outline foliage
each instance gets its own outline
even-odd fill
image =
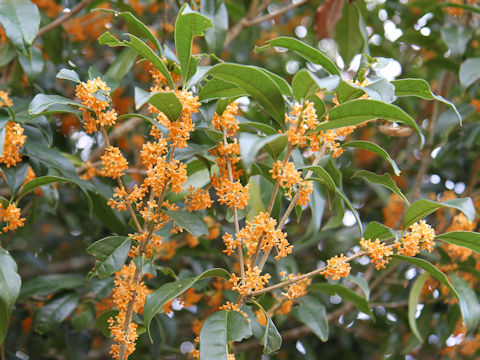
[[[476,359],[480,356],[479,304],[480,236],[478,232],[480,115],[479,5],[474,1],[433,1],[327,0],[316,2],[203,0],[199,1],[143,0],[0,0],[0,221],[0,359],[184,359],[311,359],[396,358]]]

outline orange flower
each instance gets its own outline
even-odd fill
[[[235,311],[241,313],[244,317],[248,319],[249,322],[250,322],[250,318],[249,320],[247,314],[241,310],[238,304],[235,304],[229,301],[227,301],[226,304],[222,305],[219,309],[225,311],[229,310],[231,311]]]
[[[238,113],[238,104],[235,102],[233,102],[227,106],[220,117],[217,113],[215,113],[212,120],[212,125],[215,129],[226,133],[227,137],[233,136],[238,131],[238,127],[239,121],[234,118]]]
[[[242,295],[247,295],[254,291],[261,291],[268,282],[271,277],[268,273],[262,276],[260,275],[261,271],[257,266],[251,268],[250,264],[247,264],[247,268],[245,272],[245,277],[244,282],[234,274],[231,274],[231,277],[229,281],[232,285],[232,289],[238,292]]]
[[[286,287],[287,291],[288,292],[282,292],[282,295],[286,297],[290,300],[297,298],[298,298],[307,294],[307,288],[311,283],[311,278],[306,278],[294,283],[289,285]],[[284,276],[284,280],[291,280],[295,278],[294,274],[289,274],[287,278],[285,272],[283,272],[282,276]],[[297,274],[297,276],[298,276],[302,274]]]
[[[112,146],[105,149],[105,153],[101,157],[103,167],[102,172],[102,176],[109,177],[115,179],[119,178],[124,175],[125,170],[128,168],[128,164],[127,160],[123,156],[119,148]]]
[[[299,184],[298,191],[298,198],[296,204],[301,206],[305,206],[310,201],[309,197],[310,195],[313,191],[313,182],[311,181],[303,181]]]
[[[269,172],[272,174],[272,179],[276,179],[280,186],[285,188],[287,191],[287,197],[291,198],[291,194],[294,189],[295,185],[296,185],[302,182],[301,173],[295,169],[295,165],[291,162],[287,162],[284,164],[280,160],[272,164],[272,168]]]
[[[430,252],[433,250],[435,234],[434,230],[423,220],[419,223],[415,223],[410,226],[410,233],[406,235],[399,241],[396,240],[394,246],[399,254],[410,256],[414,256],[419,253],[420,249],[419,248],[421,244],[421,250],[427,250]]]
[[[350,264],[346,260],[345,256],[341,253],[340,256],[335,256],[327,260],[327,266],[325,270],[321,274],[325,276],[326,280],[330,277],[331,280],[337,280],[350,274],[351,268]]]
[[[26,140],[26,136],[23,135],[24,129],[20,124],[8,121],[5,126],[5,138],[3,148],[3,154],[0,158],[0,163],[4,163],[8,168],[12,166],[16,166],[23,159],[19,153],[20,148],[23,146]]]
[[[219,197],[218,201],[222,204],[226,205],[232,209],[235,207],[238,209],[243,209],[248,204],[249,194],[248,190],[249,186],[248,184],[244,186],[238,181],[231,181],[227,178],[223,177],[224,178],[212,178],[212,183],[216,190],[217,196]]]
[[[6,209],[0,206],[0,219],[7,224],[3,228],[3,232],[6,232],[14,230],[20,227],[24,226],[25,218],[21,218],[21,210],[13,204],[9,204]]]
[[[360,244],[363,250],[367,251],[370,258],[370,262],[376,264],[375,266],[378,271],[381,268],[385,268],[385,266],[389,261],[391,259],[390,256],[393,252],[391,246],[387,246],[382,243],[377,239],[374,241],[366,240],[362,237],[360,241]]]
[[[206,208],[210,208],[213,203],[211,199],[208,191],[200,188],[196,188],[191,185],[188,189],[189,195],[184,197],[186,206],[189,211],[205,210]]]

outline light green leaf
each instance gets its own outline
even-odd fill
[[[411,225],[417,221],[422,219],[428,215],[439,209],[443,207],[447,207],[456,209],[464,213],[470,221],[473,221],[475,217],[475,209],[471,198],[460,198],[448,200],[444,202],[438,202],[430,200],[422,199],[417,201],[408,207],[405,213],[404,220],[404,224],[403,228],[406,229]]]
[[[308,61],[314,64],[320,65],[328,72],[333,75],[340,75],[340,73],[334,62],[324,54],[318,50],[294,38],[288,37],[279,37],[266,41],[269,45],[268,47],[282,47],[294,51]],[[256,51],[261,51],[267,47],[263,47],[261,48],[257,48]]]
[[[206,29],[213,27],[212,22],[206,17],[196,12],[194,12],[185,4],[180,10],[175,25],[175,31],[174,35],[177,54],[180,64],[184,85],[196,72],[199,60],[200,59],[192,57],[192,46],[194,37],[203,35]]]
[[[165,211],[166,214],[179,226],[184,229],[192,235],[197,237],[203,235],[208,235],[208,229],[203,221],[202,217],[198,213],[194,212],[187,211],[181,210],[176,211]]]
[[[37,94],[30,103],[28,111],[31,115],[39,115],[48,113],[48,109],[57,106],[55,105],[66,106],[70,106],[81,107],[93,112],[93,110],[76,102],[62,96],[57,95],[53,95]],[[53,112],[62,112],[64,108],[59,108],[58,111]]]
[[[17,264],[7,251],[0,247],[0,326],[0,343],[2,343],[6,335],[8,324],[8,318],[10,315],[19,295],[21,286],[21,279],[17,271]]]
[[[294,307],[291,312],[294,317],[301,322],[308,326],[313,332],[318,337],[324,342],[328,340],[329,328],[326,314],[326,310],[324,306],[320,301],[313,297],[309,296],[305,296],[300,299],[300,306]]]
[[[409,202],[405,196],[392,179],[389,174],[380,175],[364,170],[359,170],[351,177],[358,177],[363,178],[372,183],[380,185],[390,190],[402,198],[408,206]]]
[[[42,176],[34,179],[26,183],[23,187],[18,197],[18,200],[22,198],[28,193],[41,186],[56,182],[66,182],[70,181],[69,179],[61,177],[55,176]]]
[[[119,84],[125,76],[132,68],[135,63],[135,61],[137,54],[135,50],[131,48],[125,48],[116,58],[114,62],[110,65],[105,74],[105,77],[112,79]],[[113,91],[113,88],[110,89]]]
[[[368,85],[363,88],[364,92],[372,99],[382,101],[387,103],[391,103],[394,101],[395,89],[394,85],[386,79],[381,79]]]
[[[268,355],[273,353],[279,349],[280,349],[282,342],[282,338],[275,325],[269,315],[259,303],[253,299],[250,299],[259,309],[263,311],[266,319],[266,324],[264,334],[260,341],[264,348],[263,352]]]
[[[349,101],[334,107],[328,111],[329,121],[321,123],[317,128],[316,131],[340,128],[346,126],[357,125],[368,120],[372,120],[378,118],[395,122],[402,122],[414,128],[419,135],[422,148],[424,143],[424,137],[414,119],[397,106],[380,101],[369,99],[357,99],[355,100]]]
[[[429,275],[430,274],[426,272],[417,277],[410,291],[408,301],[408,321],[411,329],[413,333],[422,344],[424,341],[417,326],[416,318],[415,316],[417,311],[417,307],[422,290],[425,283]]]
[[[91,273],[88,278],[90,278],[96,274],[101,278],[108,277],[116,271],[120,271],[124,264],[128,256],[131,244],[131,240],[129,237],[119,236],[110,236],[97,241],[87,248],[86,252],[94,256],[97,262],[94,269]]]
[[[77,83],[80,83],[81,81],[79,76],[76,71],[69,69],[64,68],[60,70],[56,76],[57,77],[55,78],[62,79],[73,81]]]
[[[274,154],[280,154],[282,150],[287,146],[287,140],[285,134],[278,134],[262,136],[245,132],[240,134],[239,143],[242,161],[247,172],[250,172],[253,163],[259,151],[264,148],[269,150],[269,153]]]
[[[40,23],[40,14],[36,5],[29,0],[0,0],[0,23],[4,29],[7,37],[23,55],[30,59],[31,56],[31,46],[38,32]]]
[[[294,76],[292,80],[292,87],[294,96],[297,100],[306,99],[315,93],[319,88],[319,87],[308,70],[304,69],[299,70]]]
[[[146,329],[151,341],[153,342],[149,329],[151,321],[156,314],[163,312],[162,307],[171,300],[179,296],[191,287],[195,283],[200,280],[210,277],[222,277],[227,280],[231,275],[226,270],[218,268],[208,270],[197,276],[169,283],[165,284],[155,291],[147,295],[144,310],[144,320]]]
[[[169,91],[165,91],[153,93],[146,92],[141,89],[136,87],[135,90],[135,102],[137,110],[141,108],[147,102],[152,105],[167,116],[170,121],[177,121],[182,113],[182,105],[175,94]]]
[[[71,314],[76,307],[79,301],[79,295],[75,292],[71,292],[55,298],[54,298],[46,303],[46,304],[37,311],[34,320],[34,327],[36,331],[42,334],[52,331],[57,326]]]
[[[427,100],[436,100],[441,102],[449,106],[455,113],[458,118],[459,123],[462,124],[462,118],[454,104],[446,99],[439,95],[435,95],[432,91],[427,81],[420,79],[409,78],[407,79],[403,79],[395,80],[391,82],[395,87],[395,95],[398,97],[415,96]]]
[[[355,3],[345,2],[342,11],[342,15],[335,28],[335,38],[339,48],[339,52],[343,59],[345,64],[346,69],[355,55],[362,52],[366,43],[365,35],[364,37],[363,21],[359,10]]]
[[[476,232],[464,231],[454,231],[435,236],[435,240],[441,240],[452,244],[457,246],[461,246],[469,249],[475,252],[480,254],[480,233]]]
[[[201,101],[209,99],[225,99],[248,95],[247,92],[236,85],[228,82],[221,79],[213,78],[207,82],[201,89],[199,93],[199,100]]]
[[[478,325],[480,321],[480,304],[476,293],[463,278],[455,274],[450,274],[451,281],[456,290],[458,294],[459,304],[462,315],[463,321],[467,329],[467,334],[470,334],[478,329]]]
[[[323,167],[319,166],[303,166],[296,168],[299,170],[307,170],[311,171],[316,175],[317,175],[322,182],[326,185],[329,192],[330,199],[333,200],[334,197],[336,192],[336,185],[334,181],[330,175]]]
[[[465,52],[473,34],[473,28],[469,28],[462,26],[451,26],[447,27],[441,27],[441,36],[444,41],[448,47],[451,51],[452,55],[457,56],[462,56]]]
[[[400,175],[401,172],[396,163],[384,149],[378,145],[374,143],[367,141],[357,140],[359,141],[353,141],[346,143],[341,146],[344,148],[358,148],[372,152],[376,154],[384,159],[389,162],[392,167],[396,176]]]
[[[370,308],[368,300],[350,289],[340,284],[322,283],[316,283],[308,287],[310,291],[318,291],[326,293],[331,295],[338,294],[344,300],[352,302],[355,306],[359,310],[367,314],[375,321],[375,317]]]
[[[278,122],[281,127],[284,127],[285,113],[285,103],[281,92],[274,80],[258,67],[227,63],[223,63],[213,66],[206,74],[234,84],[244,90],[247,94],[253,98]]]
[[[225,360],[228,355],[228,341],[240,341],[253,335],[249,322],[241,313],[234,311],[217,311],[206,319],[200,331],[200,360]]]
[[[460,78],[460,82],[465,89],[477,81],[480,77],[480,56],[475,58],[470,58],[464,61],[461,65],[459,74]]]
[[[288,97],[292,97],[293,95],[292,90],[289,84],[285,79],[270,71],[264,68],[258,68],[261,70],[271,78],[276,84],[280,90],[282,94]]]
[[[366,239],[373,239],[386,240],[392,238],[396,238],[394,231],[391,228],[384,225],[380,223],[374,221],[369,223],[362,236]]]

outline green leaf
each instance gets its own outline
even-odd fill
[[[198,66],[199,58],[192,57],[192,46],[194,37],[199,36],[203,36],[206,29],[213,27],[211,20],[200,14],[191,10],[186,4],[180,10],[176,19],[174,36],[177,54],[180,64],[183,81],[185,85],[191,77],[195,74]]]
[[[116,271],[120,271],[124,264],[128,256],[131,244],[131,240],[129,237],[119,236],[112,236],[101,239],[89,246],[86,251],[89,254],[93,255],[97,261],[92,275],[96,274],[101,278],[108,277]]]
[[[317,128],[316,131],[340,128],[346,126],[357,125],[368,120],[371,120],[379,118],[395,122],[396,121],[405,123],[415,129],[419,135],[422,148],[424,143],[424,137],[414,119],[397,106],[380,101],[369,99],[358,99],[349,101],[334,107],[328,111],[329,121],[321,123]]]
[[[40,23],[40,14],[36,5],[29,0],[0,0],[0,23],[3,27],[7,37],[23,55],[29,58],[31,57],[31,46],[38,32]]]
[[[340,73],[334,62],[324,54],[318,50],[294,38],[288,37],[279,37],[274,39],[266,41],[270,46],[287,48],[288,49],[294,51],[308,61],[314,64],[320,65],[329,73],[333,75],[340,75]],[[257,48],[256,51],[261,50],[267,47],[262,48]]]
[[[465,89],[477,81],[480,77],[480,57],[476,57],[474,58],[470,58],[466,60],[461,64],[460,69],[459,75],[460,79],[460,82]]]
[[[274,80],[258,67],[227,63],[223,63],[213,66],[206,74],[234,84],[244,90],[247,94],[253,98],[283,127],[285,119],[285,103],[281,92]]]
[[[336,90],[337,96],[339,103],[343,103],[352,100],[356,99],[365,94],[365,92],[363,88],[359,86],[343,80],[341,80]]]
[[[469,285],[466,281],[459,276],[455,274],[450,274],[451,281],[456,290],[458,294],[459,305],[462,315],[463,321],[467,329],[467,334],[474,332],[478,329],[478,325],[480,321],[480,304],[476,293]]]
[[[264,348],[263,353],[269,355],[280,349],[282,342],[282,338],[275,325],[269,315],[259,303],[253,299],[250,299],[258,308],[262,310],[266,319],[266,324],[264,334],[260,341]]]
[[[85,285],[85,280],[81,275],[71,274],[50,274],[48,275],[42,275],[30,280],[29,280],[22,284],[21,291],[19,299],[23,301],[33,296],[44,296],[52,294],[59,290],[66,289],[73,289],[81,287]]]
[[[422,290],[425,283],[429,275],[428,273],[424,273],[418,276],[410,290],[408,301],[408,321],[411,329],[413,333],[422,344],[424,341],[417,326],[416,318],[415,316],[417,311],[417,307]]]
[[[130,41],[125,40],[120,42],[116,37],[113,36],[107,31],[98,38],[99,43],[113,47],[121,46],[125,46],[129,47],[133,49],[140,55],[152,63],[165,77],[167,81],[171,88],[175,88],[171,75],[162,59],[147,45],[134,35],[126,33],[125,35],[129,36]]]
[[[360,234],[364,233],[363,232],[362,225],[359,215],[357,211],[353,206],[349,199],[348,198],[343,192],[340,188],[336,187],[336,192],[343,200],[347,206],[353,214],[356,220],[357,224],[359,228]]]
[[[313,297],[309,296],[305,296],[300,299],[300,306],[293,308],[291,312],[294,317],[301,322],[308,326],[313,332],[318,337],[324,342],[328,340],[329,328],[326,314],[326,310],[324,306],[320,301]]]
[[[17,271],[17,264],[7,251],[0,247],[0,326],[0,343],[2,343],[6,335],[8,324],[8,318],[10,315],[19,295],[21,286],[21,279]]]
[[[457,56],[462,56],[465,52],[473,34],[473,28],[469,28],[462,26],[451,26],[447,27],[441,27],[441,36],[444,41],[448,47],[451,51],[452,55]]]
[[[15,196],[20,189],[24,182],[28,171],[29,165],[25,162],[23,162],[14,167],[7,168],[6,166],[2,166],[1,169],[5,179],[5,181],[9,189],[12,196]]]
[[[44,306],[39,309],[35,316],[34,323],[34,327],[36,331],[42,334],[52,331],[57,326],[71,314],[76,307],[79,301],[79,295],[75,292],[71,292],[55,298],[54,298],[46,303]]]
[[[22,189],[18,197],[18,199],[20,199],[30,192],[39,187],[45,185],[52,183],[59,182],[67,182],[71,181],[69,179],[57,176],[42,176],[34,179],[25,184]]]
[[[199,95],[199,100],[201,101],[209,99],[224,99],[233,98],[241,96],[248,95],[247,92],[236,85],[217,78],[214,78],[206,82],[205,86],[200,90]]]
[[[216,4],[215,0],[212,7],[205,6],[201,5],[201,12],[210,18],[214,27],[205,30],[205,40],[207,44],[208,51],[220,56],[224,48],[225,40],[229,25],[227,8],[223,1],[215,10]]]
[[[358,177],[363,178],[372,183],[380,185],[390,190],[399,196],[409,205],[409,202],[405,196],[392,179],[389,174],[380,175],[364,170],[359,170],[351,177]]]
[[[458,210],[464,213],[470,221],[473,221],[475,217],[475,209],[471,198],[460,198],[448,200],[444,202],[438,202],[430,200],[422,199],[417,201],[408,207],[405,213],[404,220],[404,224],[403,228],[406,229],[411,225],[417,221],[422,219],[428,215],[441,208],[446,207],[453,208]]]
[[[201,328],[200,335],[200,360],[225,360],[228,355],[228,341],[240,341],[253,335],[249,322],[241,313],[234,311],[217,311],[206,319]]]
[[[171,300],[179,296],[200,280],[210,277],[222,277],[227,279],[231,276],[226,270],[218,268],[208,270],[197,276],[169,283],[165,284],[155,291],[147,295],[144,310],[144,320],[146,329],[151,341],[153,342],[150,332],[150,324],[154,316],[158,313],[163,312],[162,307]]]
[[[118,83],[120,83],[123,78],[129,73],[135,63],[135,61],[137,54],[135,50],[131,48],[126,48],[118,55],[113,63],[109,67],[105,74],[106,79],[112,79]],[[112,86],[111,88],[112,92],[113,90]]]
[[[23,55],[24,54],[19,54],[18,59],[21,66],[24,72],[28,78],[31,82],[35,81],[43,71],[45,63],[42,51],[36,47],[31,47],[31,56],[28,58]]]
[[[97,9],[99,10],[112,13],[122,18],[136,30],[136,34],[134,35],[142,36],[150,40],[154,45],[160,54],[162,53],[162,48],[158,40],[146,25],[137,18],[130,12],[119,12],[114,10],[106,9]]]
[[[292,97],[293,95],[292,90],[289,84],[285,79],[270,71],[264,68],[258,68],[261,70],[271,78],[276,84],[280,90],[282,94],[288,97]]]
[[[294,76],[292,80],[292,88],[294,96],[297,100],[306,99],[315,93],[319,88],[319,87],[309,71],[305,69],[301,69],[301,70],[297,72]]]
[[[162,112],[168,117],[170,121],[177,121],[182,113],[182,105],[175,94],[169,91],[162,92],[150,93],[146,92],[141,89],[136,87],[135,90],[135,101],[137,110],[141,108],[144,104],[148,102]]]
[[[371,99],[378,100],[388,103],[392,103],[394,100],[395,88],[393,84],[389,81],[385,79],[381,79],[368,85],[363,88],[364,91]]]
[[[93,110],[76,102],[62,96],[57,95],[53,95],[37,94],[33,99],[29,106],[28,112],[32,115],[37,115],[46,114],[49,108],[53,108],[58,105],[63,106],[70,106],[81,107],[93,112]],[[58,110],[53,112],[63,112],[62,108]]]
[[[370,308],[368,300],[350,289],[340,284],[322,283],[316,283],[308,287],[310,291],[318,291],[326,293],[331,295],[338,294],[344,300],[349,301],[353,303],[357,309],[367,314],[375,321],[375,317]]]
[[[396,238],[394,231],[391,228],[384,225],[380,223],[374,221],[369,223],[362,236],[366,239],[373,239],[386,240],[392,238]]]
[[[76,71],[69,69],[64,68],[60,70],[56,76],[57,77],[55,78],[62,79],[73,81],[77,83],[80,83],[81,81],[79,76]]]
[[[362,52],[365,46],[366,42],[364,34],[365,30],[361,28],[364,24],[359,10],[355,3],[345,2],[342,11],[342,15],[335,28],[335,38],[339,48],[339,52],[343,59],[345,64],[345,68],[347,69],[351,61],[355,55]]]
[[[101,331],[103,335],[107,338],[111,338],[111,334],[108,321],[110,318],[114,318],[118,315],[119,311],[117,310],[107,310],[98,316],[95,321],[95,327]]]
[[[435,236],[435,240],[441,240],[452,244],[457,246],[461,246],[469,249],[475,252],[480,254],[480,233],[476,232],[464,231],[454,231]]]
[[[184,211],[183,209],[178,211],[165,211],[166,214],[179,226],[184,229],[192,235],[197,237],[203,235],[208,235],[208,229],[203,221],[202,217],[196,212]]]
[[[239,135],[239,143],[242,161],[245,168],[248,172],[250,172],[252,165],[259,151],[264,148],[269,150],[269,153],[279,155],[287,145],[287,140],[285,134],[278,134],[263,136],[263,137],[258,135],[244,132]]]
[[[329,190],[329,194],[331,201],[334,197],[336,192],[336,185],[334,181],[330,175],[323,167],[319,166],[303,166],[296,168],[299,170],[307,170],[311,171],[318,176],[321,181],[326,185],[328,190]]]
[[[395,87],[395,95],[398,97],[413,96],[421,98],[427,100],[436,100],[441,102],[449,106],[455,113],[458,118],[459,123],[462,124],[462,118],[454,104],[448,100],[439,95],[435,95],[432,91],[428,82],[422,79],[416,79],[411,78],[405,79],[395,80],[391,82]]]
[[[344,148],[358,148],[372,152],[383,158],[385,160],[389,162],[392,167],[396,176],[400,175],[401,172],[396,163],[384,149],[378,145],[374,143],[367,141],[357,140],[359,141],[353,141],[346,143],[341,146]]]

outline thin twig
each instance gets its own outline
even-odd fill
[[[79,12],[84,8],[90,4],[93,0],[84,0],[71,9],[71,11],[60,17],[56,19],[40,29],[37,34],[35,38],[37,38],[41,36],[47,32],[60,25],[73,16]]]

